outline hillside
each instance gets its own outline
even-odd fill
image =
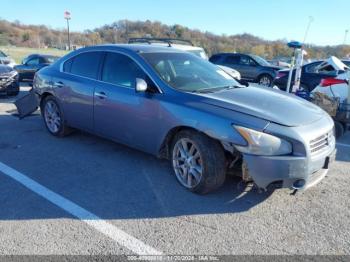
[[[71,37],[72,41],[72,45],[83,46],[105,43],[125,43],[129,37],[141,37],[145,36],[178,38],[189,39],[196,45],[204,47],[209,54],[220,52],[242,52],[253,53],[270,59],[274,57],[287,56],[291,56],[291,50],[286,47],[286,42],[282,40],[270,41],[248,34],[232,35],[231,36],[223,35],[219,36],[209,32],[204,32],[179,25],[166,25],[159,22],[143,21],[135,21],[122,20],[91,30],[87,30],[83,32],[72,32]],[[52,29],[44,25],[24,25],[18,21],[14,22],[9,22],[5,20],[0,20],[0,46],[12,45],[20,47],[24,47],[41,48],[45,47],[56,48],[64,48],[67,40],[67,34],[65,30]],[[311,46],[307,45],[307,50],[310,58],[324,58],[333,55],[340,57],[344,57],[350,53],[350,46]]]

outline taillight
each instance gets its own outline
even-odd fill
[[[327,87],[332,85],[341,84],[347,84],[348,82],[348,81],[343,79],[329,78],[324,78],[326,79],[322,79],[320,85],[323,87]]]
[[[277,72],[276,78],[281,78],[287,75],[287,73],[283,72]]]

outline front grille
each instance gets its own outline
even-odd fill
[[[317,153],[325,149],[330,145],[330,141],[332,137],[332,132],[330,132],[325,134],[324,134],[310,141],[310,150],[312,155]]]

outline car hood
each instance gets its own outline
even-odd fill
[[[249,86],[249,87],[231,89],[201,95],[206,98],[202,102],[227,109],[247,114],[285,126],[299,126],[309,124],[323,117],[325,113],[323,110],[311,103],[305,100],[278,90],[274,90],[270,88],[256,87]]]
[[[277,71],[282,69],[284,68],[272,65],[268,65],[270,66],[265,66],[265,67],[273,70],[277,70]]]
[[[284,69],[280,69],[279,72],[289,72],[290,70],[290,68],[282,68]],[[295,71],[295,69],[292,70]]]

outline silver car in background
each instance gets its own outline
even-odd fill
[[[231,169],[242,169],[241,175],[244,181],[252,181],[260,188],[265,189],[271,186],[283,187],[293,189],[306,189],[316,184],[324,178],[335,156],[335,142],[332,119],[320,108],[302,99],[271,88],[243,86],[218,67],[205,60],[188,53],[171,48],[148,45],[106,45],[83,48],[70,53],[37,73],[34,80],[34,89],[40,99],[40,106],[45,125],[50,133],[56,136],[65,136],[75,128],[99,135],[170,161],[176,178],[181,185],[195,193],[206,193],[217,189],[224,183],[226,175]]]

